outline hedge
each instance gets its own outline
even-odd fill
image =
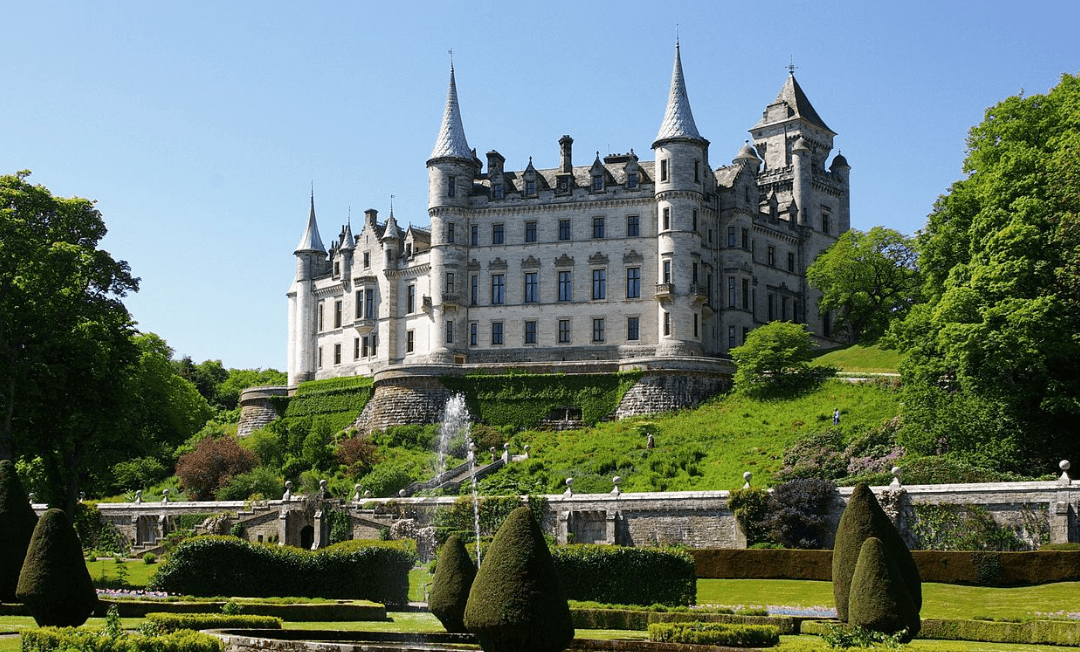
[[[186,540],[180,544],[151,579],[150,589],[196,596],[264,597],[275,596],[316,597],[336,599],[364,599],[391,605],[402,605],[408,602],[408,573],[415,560],[415,553],[395,542],[348,542],[315,552],[289,547],[255,544],[232,537],[206,536]]]
[[[918,638],[1020,644],[1072,646],[1080,646],[1080,622],[1060,620],[1036,620],[1018,623],[976,620],[945,620],[927,619],[922,621],[922,629]]]
[[[276,617],[251,615],[227,615],[223,613],[211,614],[181,614],[157,612],[146,613],[146,619],[159,627],[162,632],[172,632],[180,630],[231,629],[282,629],[283,620]]]
[[[221,652],[223,648],[222,641],[216,637],[188,630],[184,630],[160,636],[146,636],[135,634],[127,634],[117,637],[103,636],[99,632],[85,629],[45,627],[21,632],[21,652],[49,652],[65,650],[77,650],[81,652]]]
[[[739,647],[772,647],[778,645],[780,633],[778,627],[766,625],[746,625],[691,622],[689,623],[655,623],[649,625],[648,633],[650,641],[686,644],[711,645],[721,645]]]
[[[367,601],[298,602],[260,602],[241,599],[236,601],[242,608],[245,615],[273,617],[292,622],[386,621],[385,605]],[[173,614],[220,614],[225,600],[185,601],[146,600],[101,600],[95,615],[103,618],[111,606],[115,605],[120,616],[126,618],[142,618],[153,612]]]
[[[912,554],[923,582],[1003,587],[1033,585],[1080,580],[1080,551],[1047,551],[1011,552],[912,550]],[[727,549],[693,549],[688,551],[694,560],[694,572],[697,578],[740,579],[786,579],[830,581],[832,550],[765,549],[761,550]]]
[[[693,622],[750,625],[767,625],[776,627],[781,635],[793,635],[799,633],[799,619],[785,616],[753,616],[719,613],[684,612],[672,611],[667,612],[623,609],[585,609],[572,607],[570,611],[575,629],[595,629],[645,631],[653,624],[664,623]]]
[[[552,552],[561,587],[569,600],[638,605],[662,604],[672,606],[694,604],[696,596],[695,560],[684,550],[672,548],[640,548],[617,546],[581,544],[556,547]]]

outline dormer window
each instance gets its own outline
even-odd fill
[[[525,189],[526,195],[536,195],[536,180],[526,180]]]
[[[502,199],[504,195],[504,187],[502,183],[496,183],[493,187],[493,199]]]
[[[568,189],[568,181],[565,177],[560,179],[558,183],[558,187],[560,192],[566,192]]]
[[[628,189],[636,189],[638,186],[638,180],[639,178],[637,172],[628,173],[627,178],[627,185],[626,183]]]
[[[604,180],[602,175],[598,174],[592,176],[592,187],[593,191],[600,191],[604,190]]]

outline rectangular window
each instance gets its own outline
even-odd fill
[[[699,276],[698,272],[699,266],[697,262],[693,262],[692,265],[692,284],[697,285],[698,283]]]
[[[536,321],[526,321],[524,324],[524,343],[527,345],[535,345],[537,341]]]
[[[728,326],[728,349],[736,347],[735,339],[735,335],[736,331],[735,326]]]
[[[749,230],[744,228],[741,231],[742,249],[746,250],[750,250]]]
[[[370,253],[368,252],[364,252],[363,261],[363,267],[366,269],[370,267]]]
[[[744,327],[742,328],[741,339],[741,343],[745,345],[749,330],[749,328],[748,327]]]
[[[355,319],[361,319],[363,316],[364,294],[364,290],[356,290],[355,296],[354,315]]]
[[[456,176],[449,176],[448,179],[447,195],[450,197],[456,197]]]
[[[626,298],[640,298],[640,285],[641,281],[640,274],[640,268],[635,267],[626,269]]]
[[[365,358],[369,356],[369,339],[366,335],[362,338],[361,357],[365,357]]]
[[[592,187],[594,191],[600,191],[604,189],[604,181],[602,175],[593,175],[593,185]]]
[[[407,331],[406,346],[406,353],[414,353],[414,344],[415,340],[414,335],[414,331],[410,330]]]
[[[367,289],[365,297],[365,315],[367,319],[375,319],[375,294],[373,289]]]
[[[526,190],[526,195],[536,195],[536,180],[526,180],[525,186]]]
[[[735,247],[736,243],[736,231],[734,226],[729,226],[727,233],[728,239],[727,246],[733,248]]]
[[[767,264],[770,266],[775,266],[775,246],[767,246]]]
[[[354,360],[359,359],[360,355],[360,338],[354,338]]]
[[[320,346],[317,351],[317,364],[318,368],[322,368],[323,364],[323,348]]]
[[[478,324],[475,322],[471,322],[469,325],[469,342],[470,346],[477,346],[478,342]]]
[[[664,182],[668,181],[668,172],[669,174],[668,165],[668,159],[664,159],[660,161],[661,165],[660,174],[660,181]]]
[[[416,295],[415,290],[415,285],[407,285],[407,313],[412,314],[415,310],[415,299]]]
[[[671,260],[663,260],[663,283],[671,283]]]
[[[558,229],[558,239],[562,241],[566,241],[571,239],[571,221],[568,219],[559,220]]]
[[[593,322],[592,339],[593,342],[603,342],[605,338],[605,320],[602,318],[595,318],[591,321]]]
[[[491,345],[503,345],[503,322],[493,322],[491,325]]]
[[[452,272],[447,272],[445,282],[445,291],[448,293],[453,293],[455,290],[455,274]]]
[[[492,245],[499,245],[503,244],[504,236],[503,224],[492,224]]]
[[[627,217],[626,237],[639,237],[639,216],[635,215],[631,215]]]
[[[538,275],[536,272],[527,272],[524,277],[524,303],[536,303],[538,300],[538,283],[537,279]]]
[[[478,301],[478,276],[472,275],[470,278],[470,305],[477,305]]]
[[[593,270],[593,287],[592,296],[593,300],[602,300],[606,298],[606,270]]]
[[[342,324],[342,301],[336,299],[334,309],[334,328],[340,328]]]
[[[671,327],[670,312],[663,312],[663,334],[668,337],[671,333]]]
[[[324,330],[324,303],[320,302],[318,306],[318,331],[321,332]]]
[[[822,227],[821,229],[824,234],[830,234],[830,215],[827,213],[823,213],[821,223]]]
[[[638,173],[634,172],[627,174],[627,189],[636,189],[638,185]]]
[[[340,264],[339,260],[334,262],[333,271],[333,278],[337,278],[340,277]]]
[[[694,183],[700,182],[700,161],[695,159],[694,164]]]
[[[601,239],[605,237],[605,217],[593,217],[593,239]]]
[[[537,223],[534,221],[527,221],[524,226],[524,242],[536,242],[537,238]]]
[[[450,244],[455,242],[455,223],[452,222],[447,224],[447,240]]]
[[[774,314],[775,296],[770,293],[767,298],[768,310],[768,320],[770,321],[774,320]]]
[[[496,274],[491,276],[491,305],[503,305],[505,302],[505,277],[501,274]]]
[[[692,230],[696,232],[698,229],[698,212],[696,209],[692,211]]]
[[[558,271],[558,301],[572,301],[572,273],[569,271]]]
[[[378,334],[371,335],[371,356],[377,356]]]
[[[504,191],[504,187],[502,183],[498,183],[494,185],[493,192],[493,199],[499,199],[503,198]]]
[[[795,272],[795,255],[792,251],[787,254],[787,268],[789,272]]]
[[[746,310],[749,309],[749,279],[742,279],[742,309]]]
[[[558,320],[558,343],[570,343],[570,320]]]
[[[693,334],[696,339],[699,335],[699,316],[696,312],[693,316]]]
[[[788,320],[788,297],[781,297],[781,310],[780,314],[781,320],[786,321]]]
[[[733,308],[736,306],[736,279],[733,277],[728,277],[728,307]]]
[[[664,207],[662,211],[663,221],[663,230],[670,230],[670,207]]]
[[[453,330],[454,322],[449,320],[445,322],[445,339],[446,343],[451,344],[453,343]]]
[[[627,317],[627,340],[634,341],[639,340],[639,317]]]
[[[478,225],[470,225],[470,246],[478,246]]]
[[[334,343],[334,365],[339,365],[341,362],[341,347],[340,343]]]

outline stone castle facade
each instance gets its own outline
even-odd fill
[[[678,46],[665,113],[653,145],[653,161],[640,160],[633,151],[575,165],[570,135],[559,139],[559,164],[555,168],[507,170],[504,157],[492,149],[482,162],[466,141],[453,69],[441,128],[428,164],[428,229],[400,227],[392,212],[383,222],[375,210],[367,210],[357,236],[349,223],[327,249],[319,235],[313,200],[306,228],[295,253],[297,275],[289,293],[288,385],[307,380],[348,375],[372,375],[399,367],[723,357],[757,326],[776,319],[803,322],[823,342],[832,338],[829,315],[817,312],[817,294],[806,285],[805,270],[815,257],[849,227],[849,166],[841,154],[830,158],[835,133],[821,120],[792,74],[766,109],[730,165],[711,167],[708,141],[698,132],[690,107]]]

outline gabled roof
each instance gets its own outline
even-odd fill
[[[312,196],[308,221],[303,235],[294,252],[294,253],[307,252],[320,252],[325,254],[326,251],[320,237],[317,225],[315,213],[313,195]]]
[[[439,134],[429,159],[448,158],[457,158],[471,161],[475,158],[467,142],[464,131],[459,108],[454,70],[452,65],[451,70],[449,87],[444,114]]]
[[[755,129],[774,123],[794,118],[801,118],[818,127],[835,134],[824,122],[818,114],[801,88],[793,74],[790,74],[779,94],[766,110],[761,120],[754,128]],[[777,116],[771,109],[778,105],[785,105],[787,109],[786,116]]]
[[[663,120],[653,146],[664,140],[673,139],[686,139],[703,140],[698,131],[692,114],[684,80],[679,47],[677,42],[670,90],[667,106]]]

